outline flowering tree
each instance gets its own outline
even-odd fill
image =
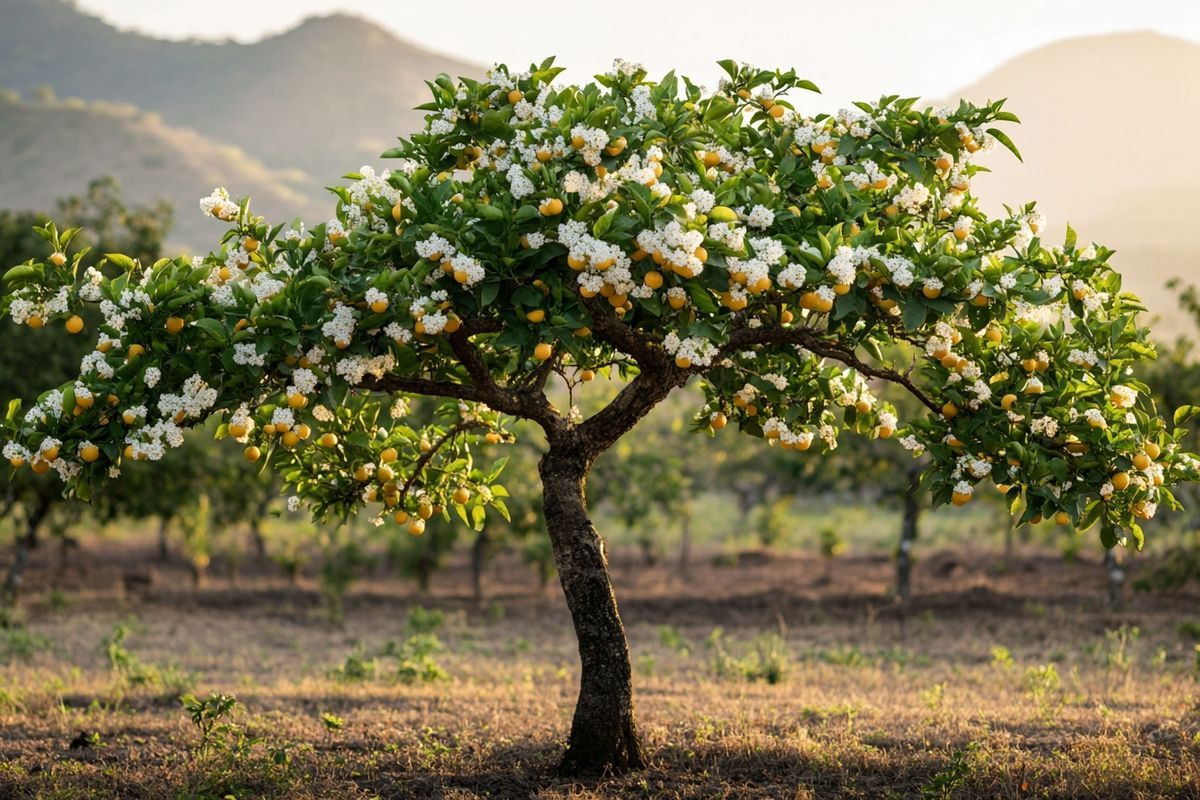
[[[484,81],[435,79],[426,128],[384,155],[399,160],[395,173],[353,173],[338,194],[337,218],[315,227],[270,225],[218,190],[200,206],[229,227],[217,252],[145,265],[109,254],[124,273],[111,281],[67,253],[72,233],[42,228],[49,256],[11,269],[4,306],[17,323],[78,325],[79,306],[97,303],[105,319],[78,380],[48,391],[30,409],[9,408],[6,455],[17,468],[54,469],[80,499],[130,459],[158,459],[201,419],[223,414],[220,431],[274,468],[316,515],[369,512],[419,535],[434,512],[482,526],[490,509],[505,513],[495,469],[473,463],[472,444],[509,438],[504,419],[525,418],[542,428],[548,447],[539,464],[546,524],[579,643],[582,683],[562,769],[572,773],[639,767],[644,761],[635,723],[628,647],[608,574],[604,543],[589,520],[584,488],[590,465],[676,387],[700,378],[705,398],[696,429],[735,427],[806,458],[831,448],[843,427],[930,454],[928,481],[934,502],[967,503],[979,481],[994,480],[1027,504],[1026,516],[1063,514],[1082,528],[1099,522],[1102,541],[1141,541],[1137,520],[1174,501],[1168,486],[1196,476],[1197,461],[1178,447],[1128,368],[1153,352],[1103,247],[1043,246],[1043,220],[1031,205],[994,219],[982,214],[969,190],[978,154],[1009,139],[993,123],[1016,120],[998,104],[922,111],[898,96],[811,118],[793,111],[788,93],[816,88],[796,75],[721,62],[729,76],[713,94],[671,73],[656,84],[627,62],[583,87],[552,85],[560,70],[549,61],[518,74],[498,66]],[[598,371],[626,381],[612,400],[588,417],[553,403],[546,389],[560,381],[575,391]],[[928,412],[903,423],[870,392],[870,380],[892,382],[914,395]],[[405,419],[409,394],[445,398],[441,421],[421,426]],[[918,364],[893,363],[884,353],[897,340],[923,352]]]

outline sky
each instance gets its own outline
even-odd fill
[[[568,71],[563,78],[576,83],[608,68],[615,56],[641,62],[655,75],[674,69],[703,84],[714,85],[720,73],[713,60],[727,57],[767,67],[793,67],[822,87],[824,105],[892,93],[937,98],[973,81],[1013,56],[1052,41],[1075,36],[1148,29],[1200,42],[1200,0],[999,0],[989,3],[966,0],[853,0],[749,0],[737,1],[609,0],[593,3],[540,0],[428,0],[424,2],[305,0],[76,0],[78,6],[118,26],[163,38],[252,41],[293,28],[306,17],[339,12],[358,14],[425,48],[482,64],[503,62],[514,68],[553,54]]]

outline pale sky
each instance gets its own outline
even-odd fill
[[[990,4],[968,0],[818,0],[729,0],[719,3],[696,0],[605,0],[593,4],[562,0],[454,0],[340,2],[332,0],[77,0],[78,6],[119,26],[160,37],[252,41],[293,27],[306,17],[339,11],[358,14],[421,46],[485,65],[500,61],[519,68],[553,53],[569,69],[563,79],[579,83],[608,68],[615,56],[645,63],[653,77],[673,68],[701,83],[713,85],[720,73],[713,60],[728,57],[770,67],[793,67],[823,88],[822,106],[893,93],[939,97],[969,83],[1012,56],[1056,39],[1107,32],[1150,29],[1200,42],[1200,0],[999,0]]]

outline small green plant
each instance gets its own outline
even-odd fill
[[[770,684],[778,684],[785,680],[792,667],[793,655],[785,640],[777,634],[771,633],[761,634],[748,644],[742,645],[732,642],[733,650],[727,647],[723,629],[718,626],[708,637],[705,644],[711,655],[713,672],[720,679],[738,678],[749,681],[762,680]]]
[[[1061,680],[1056,667],[1052,663],[1041,666],[1028,667],[1025,673],[1025,688],[1027,693],[1034,701],[1038,709],[1039,716],[1047,723],[1053,720],[1061,708],[1063,702],[1061,694]]]
[[[971,758],[977,748],[977,743],[971,742],[966,747],[954,751],[946,765],[920,788],[922,800],[948,800],[953,797],[955,793],[965,785],[972,771]]]
[[[352,652],[348,654],[342,663],[329,670],[328,675],[338,683],[351,683],[374,680],[378,672],[378,660],[366,654],[361,647],[356,647]]]
[[[1110,680],[1115,676],[1121,680],[1123,686],[1127,689],[1132,677],[1133,669],[1135,665],[1135,656],[1132,651],[1140,636],[1140,628],[1127,624],[1122,624],[1119,628],[1106,631],[1105,636],[1105,668]]]
[[[0,660],[10,663],[14,661],[29,662],[37,652],[48,650],[54,645],[50,638],[31,632],[23,627],[0,628]]]
[[[234,695],[214,693],[201,700],[192,694],[186,694],[179,699],[181,703],[200,735],[200,742],[197,751],[202,757],[206,757],[215,748],[225,750],[234,741],[241,739],[243,733],[233,722],[233,715],[239,704]]]
[[[675,626],[665,625],[658,627],[658,637],[660,644],[676,653],[686,657],[691,655],[693,648],[692,644]]]
[[[441,629],[445,621],[444,612],[439,609],[427,609],[420,605],[415,605],[409,608],[406,618],[406,628],[413,634],[431,634]]]
[[[422,683],[450,680],[450,674],[438,664],[434,656],[444,650],[444,645],[434,633],[422,633],[412,635],[401,645],[390,642],[385,650],[385,655],[396,657],[397,663],[396,677],[403,683]]]
[[[920,697],[921,701],[930,711],[937,712],[944,706],[946,683],[940,682],[920,692]]]
[[[992,646],[991,652],[992,660],[992,666],[1000,670],[1007,672],[1012,670],[1015,664],[1011,651],[1007,647],[1000,645]]]
[[[328,737],[332,738],[336,734],[340,733],[344,728],[346,723],[345,719],[330,712],[323,712],[319,718]]]
[[[1200,641],[1200,620],[1188,620],[1178,624],[1177,629],[1177,633],[1181,638]]]

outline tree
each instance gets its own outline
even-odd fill
[[[1002,482],[1028,505],[1024,516],[1062,512],[1084,529],[1099,522],[1102,543],[1142,541],[1137,520],[1175,503],[1170,485],[1197,477],[1197,460],[1167,434],[1147,391],[1125,371],[1153,351],[1103,247],[1042,246],[1044,221],[1031,204],[994,220],[979,210],[969,188],[977,153],[1010,139],[993,124],[1016,119],[997,103],[925,111],[897,96],[811,119],[793,111],[789,93],[816,88],[794,74],[721,62],[729,77],[711,95],[673,73],[653,84],[640,67],[623,62],[584,87],[551,85],[560,70],[549,60],[520,74],[499,66],[483,81],[437,77],[424,129],[384,155],[399,160],[396,173],[353,172],[338,193],[337,217],[315,228],[272,226],[218,189],[200,207],[230,226],[215,254],[146,265],[110,254],[123,275],[77,274],[79,257],[65,254],[74,232],[41,227],[50,256],[9,270],[4,307],[16,322],[37,325],[68,318],[81,305],[99,303],[107,319],[79,380],[49,391],[28,409],[10,408],[5,455],[15,464],[59,471],[68,492],[83,500],[128,459],[157,459],[197,423],[215,414],[251,460],[264,457],[315,515],[353,515],[365,504],[418,532],[437,506],[480,528],[497,504],[496,469],[475,465],[472,447],[518,417],[537,424],[547,441],[539,466],[545,522],[579,644],[581,686],[561,770],[578,774],[643,766],[634,708],[629,649],[608,572],[606,548],[588,514],[585,486],[591,465],[675,389],[697,378],[706,396],[696,429],[725,425],[798,451],[830,449],[842,427],[930,453],[927,483],[934,503],[967,503],[982,480]],[[546,392],[552,378],[578,388],[593,371],[625,381],[612,400],[590,416],[554,406]],[[904,387],[928,412],[902,425],[867,384],[871,379]],[[405,395],[441,397],[444,415],[435,425],[406,422]],[[915,364],[897,364],[883,354],[898,340],[926,354]],[[295,435],[299,424],[312,425],[311,443]],[[129,425],[116,415],[136,408]]]
[[[57,215],[71,224],[87,226],[86,238],[76,242],[77,246],[92,246],[92,253],[81,253],[80,262],[84,267],[97,264],[102,252],[123,251],[145,261],[157,258],[171,221],[171,208],[162,202],[153,207],[127,207],[115,178],[100,178],[92,181],[84,194],[67,197],[57,203]],[[94,346],[85,337],[74,335],[67,329],[37,331],[4,320],[1,328],[5,347],[0,350],[0,406],[15,400],[32,401],[45,386],[73,379],[78,373],[80,361]],[[8,606],[16,600],[29,550],[37,545],[39,532],[46,524],[65,532],[66,524],[77,520],[79,508],[63,504],[61,486],[50,478],[26,472],[16,474],[10,483],[4,514],[21,509],[23,532],[17,536],[13,562],[4,580],[2,603]],[[0,211],[0,263],[7,264],[40,257],[44,241],[34,233],[34,227],[46,225],[51,218],[41,211]],[[101,316],[93,310],[82,310],[81,322],[96,324]]]

